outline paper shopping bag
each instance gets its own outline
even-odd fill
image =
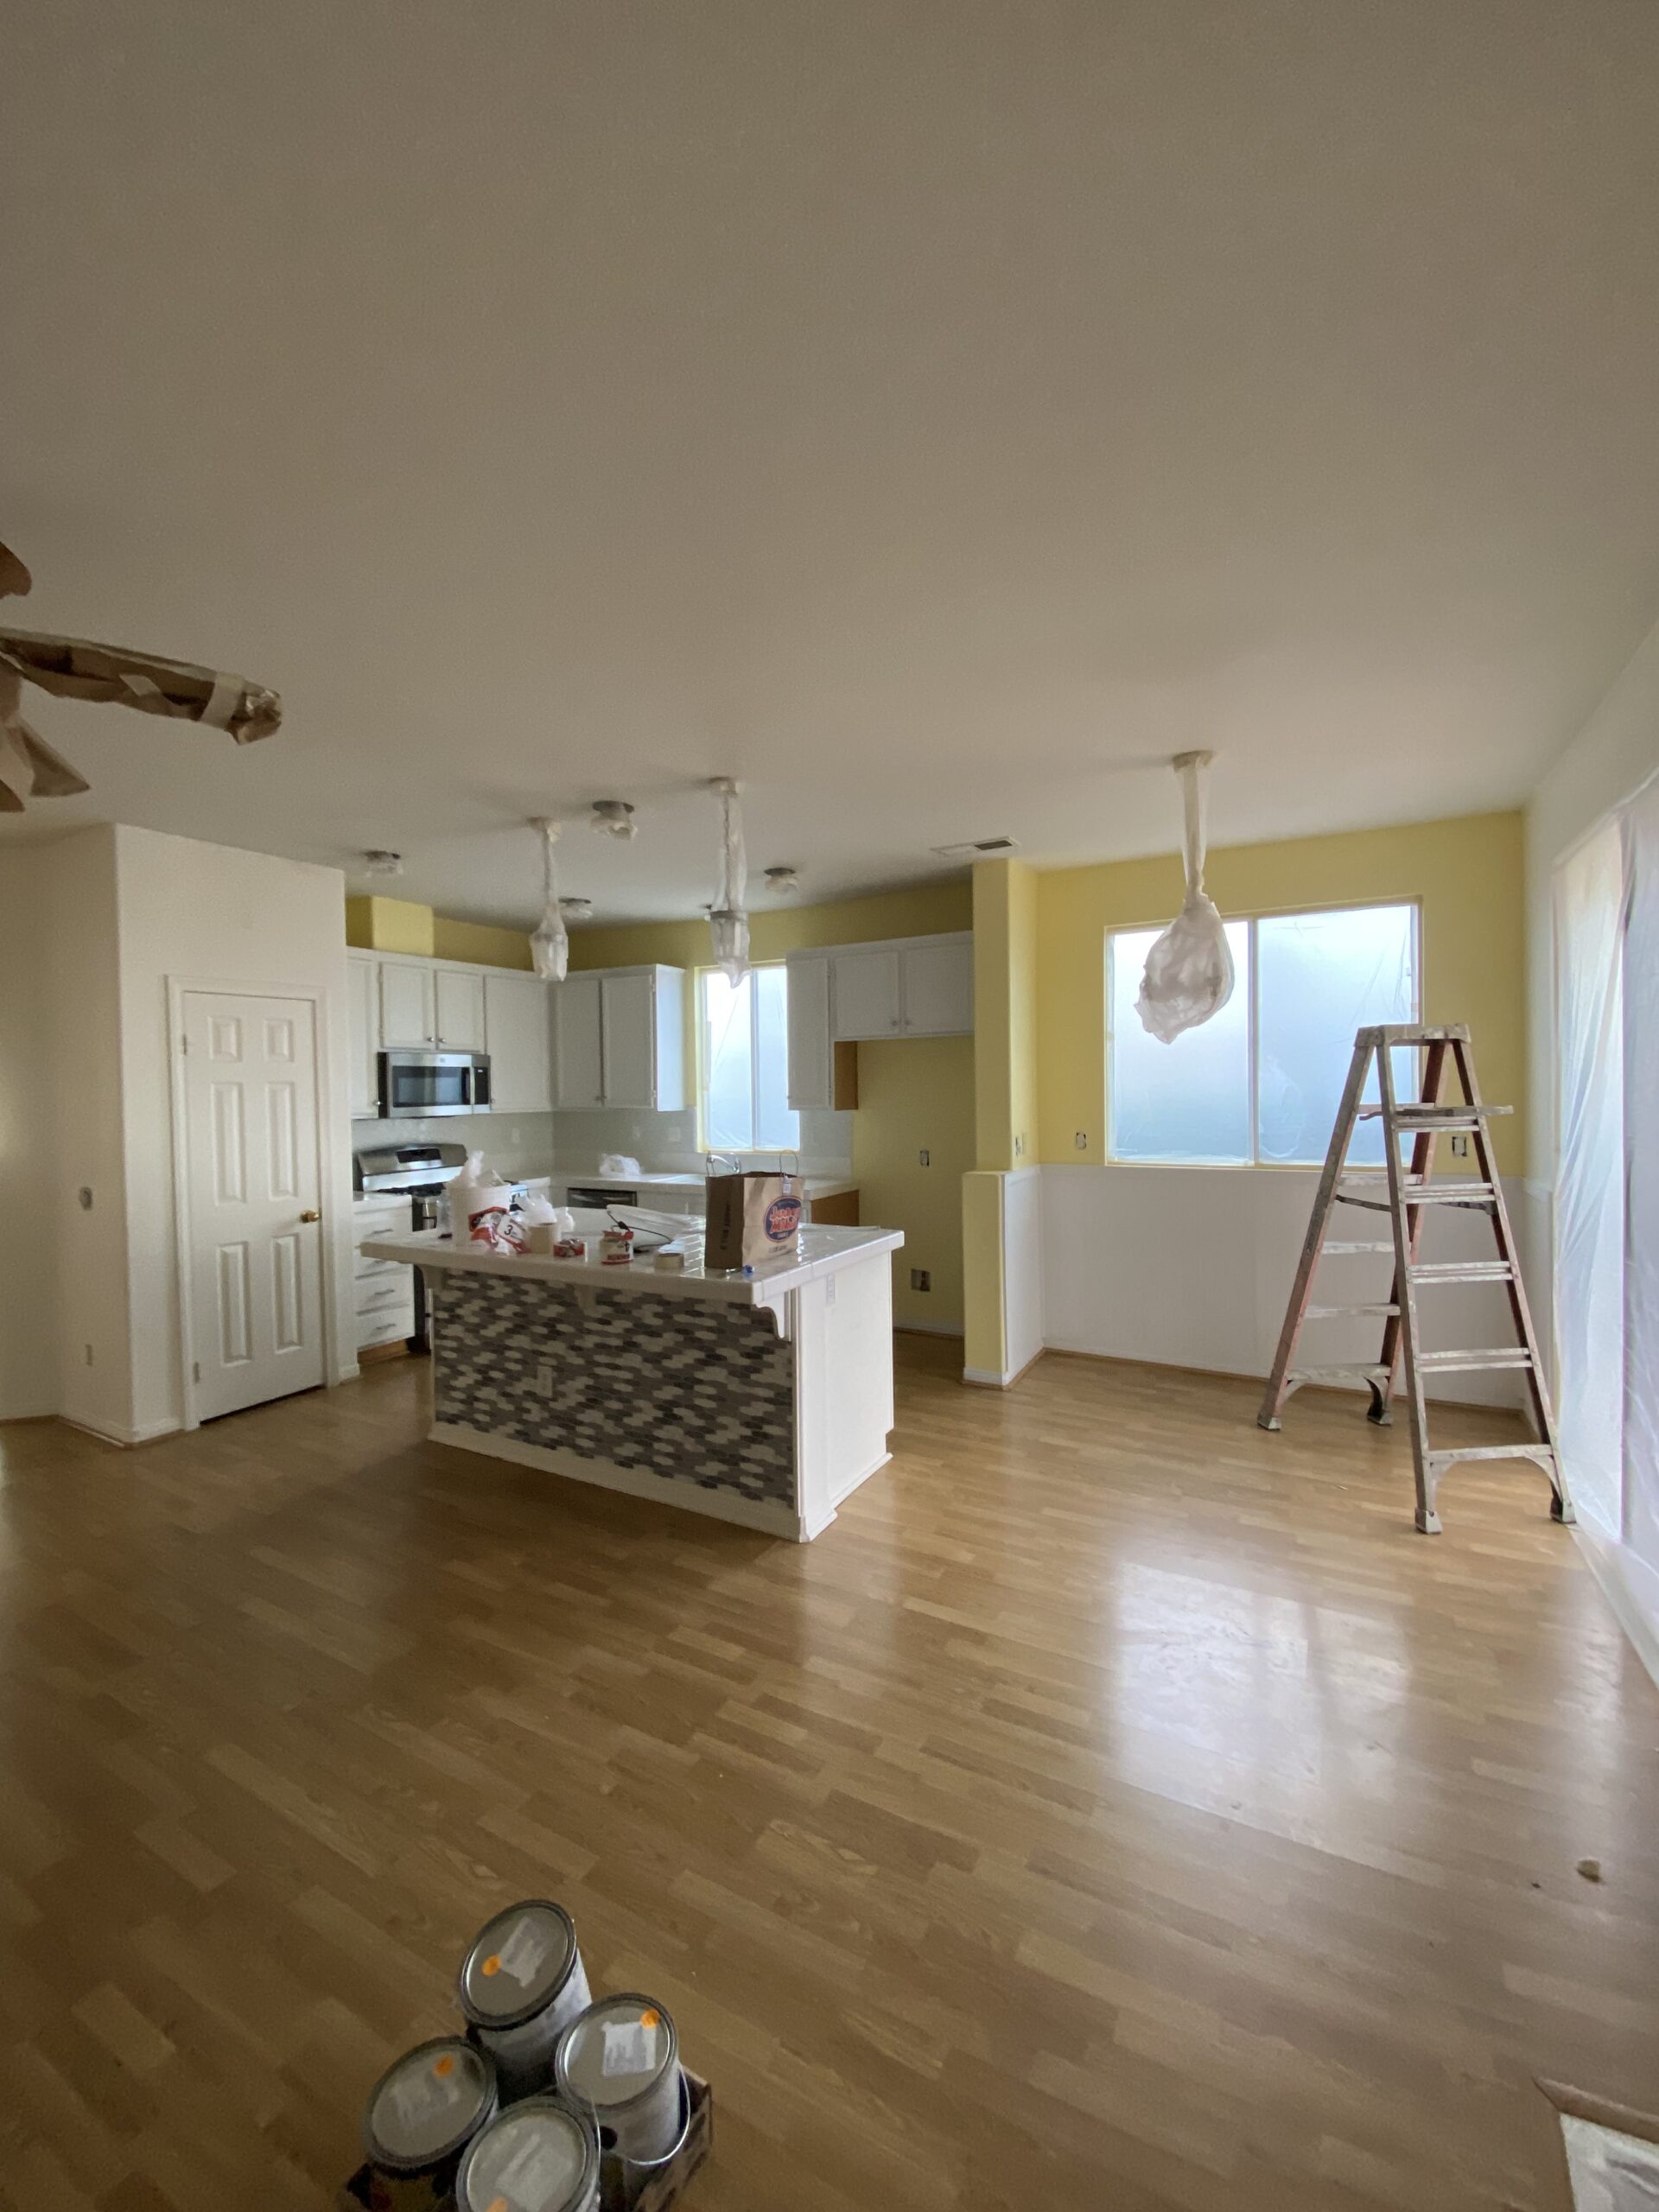
[[[802,1201],[790,1177],[774,1172],[748,1172],[709,1177],[706,1185],[705,1266],[713,1270],[734,1269],[746,1266],[757,1266],[792,1248],[801,1223]]]

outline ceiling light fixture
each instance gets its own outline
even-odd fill
[[[765,880],[769,889],[777,895],[787,896],[796,894],[800,888],[798,870],[791,865],[774,865],[765,869]]]
[[[739,786],[734,779],[722,777],[711,779],[710,787],[721,799],[721,830],[715,901],[709,912],[715,960],[733,984],[741,981],[748,969],[749,924],[744,904],[747,884],[747,866],[738,798]]]
[[[583,896],[569,896],[559,899],[560,910],[568,921],[582,921],[591,918],[594,910],[593,899]]]
[[[530,939],[534,973],[543,981],[563,982],[568,971],[569,942],[562,906],[557,894],[554,849],[563,825],[550,818],[533,818],[531,824],[543,836],[544,901],[543,917]]]
[[[403,872],[403,859],[399,852],[385,849],[366,849],[362,855],[365,872],[372,875],[382,877],[397,877]]]
[[[595,833],[606,835],[620,840],[632,840],[637,834],[638,824],[634,818],[635,810],[630,803],[613,798],[594,801],[589,826]]]

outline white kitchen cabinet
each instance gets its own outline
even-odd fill
[[[925,941],[905,944],[900,952],[901,1007],[903,1034],[965,1034],[974,1027],[974,978],[971,937],[949,937],[931,944]]]
[[[515,1113],[547,1111],[553,1106],[550,1019],[550,987],[532,974],[515,975],[492,973],[483,976],[484,1047],[490,1055],[493,1107],[495,1111]]]
[[[686,1103],[683,1051],[684,971],[663,965],[575,974],[555,988],[556,1103],[562,1108],[606,1106],[678,1112]]]
[[[832,1016],[834,1038],[843,1042],[890,1038],[902,1031],[899,953],[895,946],[869,945],[837,950],[832,956]]]
[[[834,1104],[834,1056],[830,1015],[830,964],[827,955],[794,954],[787,960],[787,1054],[788,1103],[791,1109],[830,1109]]]
[[[381,1045],[387,1049],[435,1045],[436,1039],[435,993],[433,964],[416,959],[381,959],[379,965],[379,1001]]]
[[[372,955],[353,953],[347,953],[347,1009],[349,1046],[348,1077],[350,1096],[349,1112],[353,1119],[375,1117],[378,1111],[378,1056],[380,1033],[378,995],[378,963]]]
[[[449,1051],[481,1052],[486,1051],[485,978],[477,969],[440,966],[434,970],[436,1040],[440,1046]]]
[[[555,986],[556,1079],[556,1105],[564,1109],[592,1108],[604,1103],[601,1026],[601,978],[596,975],[569,976],[563,983]]]

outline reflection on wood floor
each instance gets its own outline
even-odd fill
[[[660,1993],[717,2095],[717,2147],[690,2212],[851,2212],[885,2208],[1539,2208],[1567,2202],[1540,2070],[1650,2107],[1659,2066],[1659,1696],[1622,1640],[1535,1472],[1489,1463],[1447,1478],[1442,1538],[1414,1534],[1406,1435],[1371,1431],[1348,1401],[1300,1397],[1278,1438],[1252,1426],[1259,1385],[1050,1357],[1007,1397],[953,1382],[959,1346],[903,1338],[896,1459],[805,1549],[423,1443],[426,1369],[415,1362],[128,1453],[41,1422],[0,1430],[0,1636],[3,2202],[35,2212],[314,2208],[356,2159],[360,2094],[399,2046],[443,2028],[461,1942],[499,1902],[547,1892],[574,1911],[594,1983]]]

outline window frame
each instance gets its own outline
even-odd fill
[[[694,1066],[696,1080],[696,1126],[697,1149],[701,1154],[733,1159],[743,1163],[790,1154],[798,1157],[800,1109],[787,1108],[798,1119],[797,1144],[781,1147],[755,1143],[743,1148],[712,1143],[708,1125],[708,1070],[705,1049],[707,1025],[704,995],[705,978],[723,972],[712,962],[693,969]],[[760,1114],[757,1038],[758,1008],[755,995],[751,990],[749,1021],[751,1129],[758,1134]],[[774,969],[784,971],[787,995],[787,959],[750,961],[749,972]],[[786,1096],[788,1071],[787,1029],[787,997],[785,994],[785,1067]]]
[[[1259,1015],[1257,925],[1283,918],[1352,913],[1374,909],[1406,907],[1410,914],[1415,1002],[1409,1020],[1421,1024],[1426,994],[1422,899],[1420,894],[1391,894],[1370,898],[1304,903],[1223,914],[1224,923],[1245,925],[1246,1053],[1250,1158],[1243,1160],[1169,1160],[1122,1154],[1116,1150],[1113,1109],[1113,1071],[1116,1037],[1112,1018],[1113,940],[1122,935],[1167,928],[1168,920],[1109,924],[1103,934],[1103,988],[1105,1163],[1155,1169],[1233,1173],[1256,1170],[1305,1173],[1322,1162],[1270,1160],[1259,1156]]]

